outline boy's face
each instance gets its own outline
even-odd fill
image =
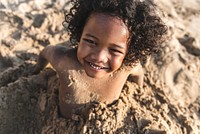
[[[100,13],[94,13],[92,14],[91,14],[86,23],[80,40],[78,48],[77,55],[79,61],[82,65],[87,75],[94,78],[101,78],[114,72],[119,69],[127,52],[128,46],[128,41],[129,33],[127,28],[123,22],[123,21],[118,18],[107,15]]]

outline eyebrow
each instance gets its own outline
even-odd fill
[[[99,40],[97,37],[89,33],[86,33],[86,36],[91,37],[97,40]],[[121,49],[125,49],[125,48],[117,44],[113,43],[112,44],[113,46]]]
[[[113,44],[113,46],[121,49],[125,49],[125,48],[117,44]]]
[[[94,39],[99,40],[97,37],[91,34],[87,33],[86,36],[94,38]]]

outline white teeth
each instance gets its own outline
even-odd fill
[[[102,67],[100,67],[96,66],[89,62],[89,65],[93,68],[99,70],[104,68]]]

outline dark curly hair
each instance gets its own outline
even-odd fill
[[[167,27],[156,13],[155,9],[156,5],[152,2],[148,1],[141,2],[140,0],[71,0],[72,6],[69,13],[65,15],[65,20],[68,24],[67,28],[66,28],[69,33],[71,42],[73,46],[76,46],[80,40],[82,33],[83,29],[88,18],[91,14],[95,12],[107,14],[122,19],[126,25],[130,33],[129,46],[128,51],[123,62],[126,65],[132,65],[140,61],[146,61],[147,56],[153,54],[151,53],[159,51],[159,46],[164,40],[164,36],[167,32]]]

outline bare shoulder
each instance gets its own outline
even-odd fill
[[[141,64],[139,62],[138,64],[132,67],[130,71],[130,74],[135,75],[143,75],[143,69]]]
[[[142,65],[139,63],[136,64],[132,66],[123,66],[121,70],[124,70],[122,71],[127,73],[125,74],[132,75],[141,75],[139,74],[143,72],[143,70]]]
[[[53,53],[55,58],[62,58],[63,56],[67,56],[68,55],[70,50],[66,47],[65,46],[57,45],[58,46],[54,46],[54,53]]]
[[[52,59],[56,58],[60,56],[64,56],[62,55],[67,54],[67,48],[64,46],[59,45],[53,46],[54,45],[50,45],[46,46],[41,52],[40,55],[47,59],[47,60],[51,62],[51,60],[54,60]]]
[[[44,50],[46,54],[46,59],[48,59],[48,60],[56,71],[60,71],[66,68],[68,66],[66,65],[72,64],[69,62],[74,61],[70,59],[73,58],[76,56],[76,50],[74,49],[70,49],[64,46],[60,45],[55,45],[57,46],[47,46]]]
[[[139,62],[138,64],[130,68],[128,72],[129,74],[128,80],[134,82],[140,86],[143,86],[144,72],[144,71],[141,64]]]
[[[76,59],[76,56],[77,50],[75,49],[68,48],[64,46],[56,46],[54,52],[54,59],[61,62],[66,62],[64,63],[69,62]]]

